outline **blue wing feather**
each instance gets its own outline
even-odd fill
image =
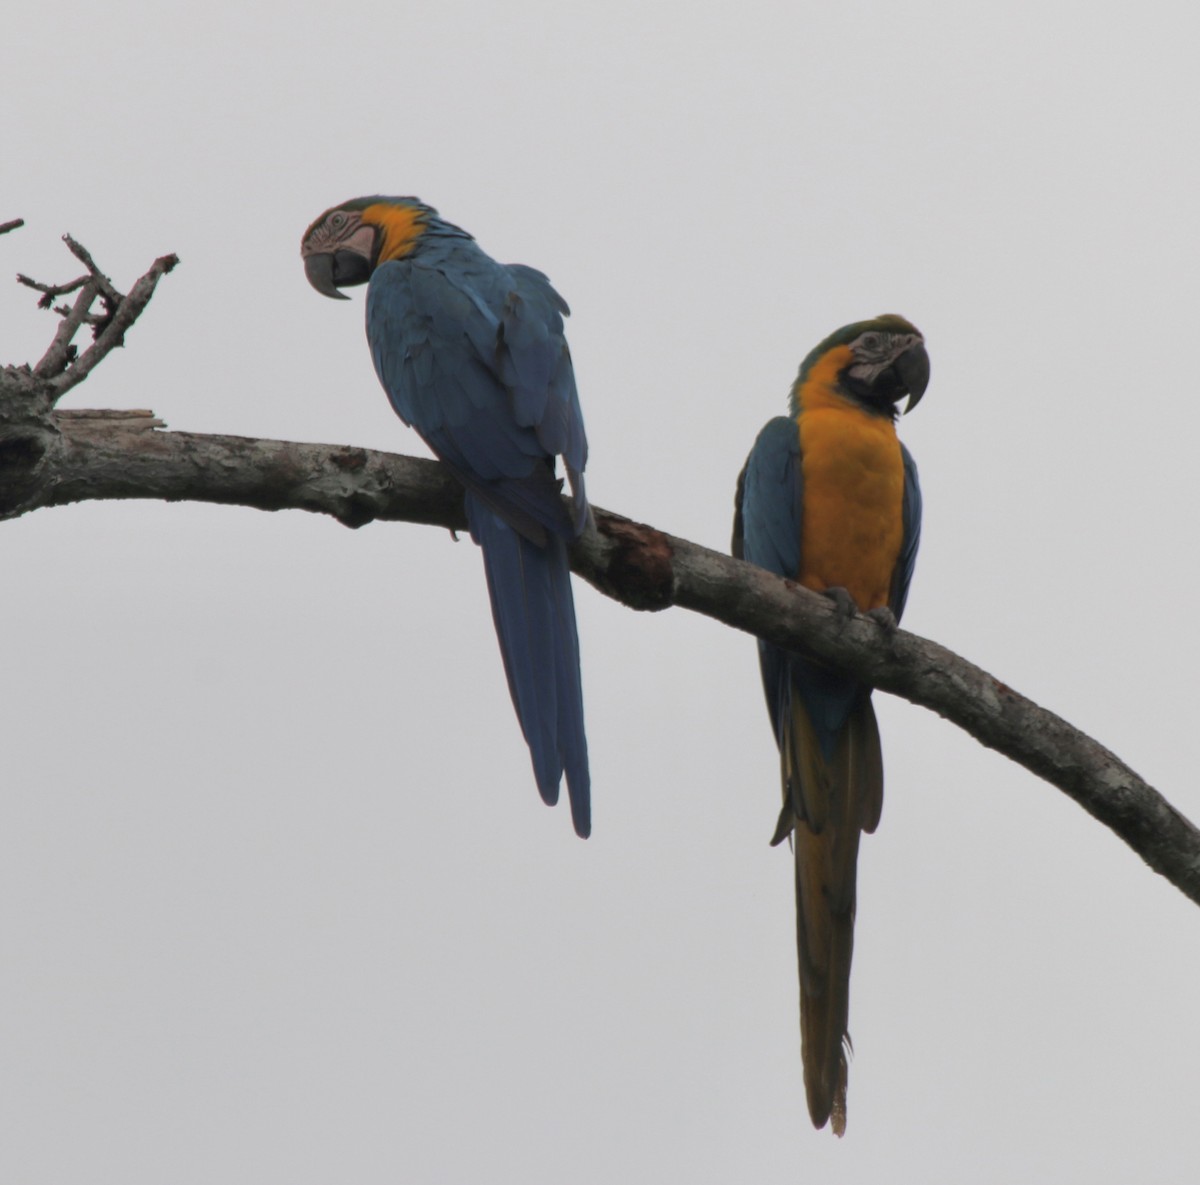
[[[916,463],[905,446],[900,444],[904,467],[903,522],[902,544],[890,590],[890,606],[898,623],[903,614],[914,569],[920,539],[922,508],[922,500]]]
[[[746,463],[741,497],[742,555],[748,561],[788,579],[795,579],[800,567],[800,550],[803,527],[803,483],[800,462],[799,433],[795,422],[785,417],[775,417],[761,430]]]
[[[506,306],[509,315],[504,322],[504,354],[517,384],[514,407],[520,422],[533,424],[538,442],[549,456],[562,455],[572,493],[574,533],[581,533],[588,517],[583,475],[587,459],[587,443],[569,349],[564,334],[563,316],[569,314],[568,306],[541,271],[522,265],[510,265],[508,270],[515,280],[517,299]]]
[[[367,331],[377,372],[397,415],[416,430],[467,489],[467,511],[472,536],[482,547],[494,618],[512,698],[530,750],[540,793],[548,803],[557,800],[560,780],[566,774],[575,828],[581,836],[590,831],[590,792],[577,637],[566,547],[585,526],[588,512],[582,477],[588,449],[563,323],[566,306],[542,273],[519,265],[503,266],[465,238],[431,242],[418,257],[385,263],[375,270],[368,290]],[[572,512],[567,511],[553,466],[561,455],[572,487]]]
[[[456,476],[538,543],[548,530],[568,538],[581,534],[588,513],[581,478],[587,455],[586,438],[556,294],[534,269],[507,268],[489,259],[471,242],[455,241],[440,258],[385,263],[373,274],[368,297],[368,331],[378,374],[398,415],[416,429]],[[566,513],[551,462],[562,454],[573,491],[573,514]],[[467,256],[467,266],[454,268],[455,258]],[[543,382],[539,391],[529,385],[531,381]]]

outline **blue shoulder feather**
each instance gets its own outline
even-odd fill
[[[800,564],[800,543],[803,527],[803,485],[800,461],[799,435],[796,423],[787,417],[775,417],[761,430],[747,460],[740,486],[741,557],[778,575],[791,579],[796,577]]]
[[[569,539],[581,533],[588,512],[581,479],[587,453],[582,417],[560,310],[564,304],[541,274],[523,267],[509,268],[494,262],[470,240],[448,240],[425,252],[420,259],[388,262],[376,269],[368,290],[367,331],[378,375],[399,417],[416,429],[456,476],[519,531],[540,544],[548,531]],[[573,513],[567,514],[552,464],[562,454],[573,489]]]

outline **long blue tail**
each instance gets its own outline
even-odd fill
[[[547,546],[538,546],[525,538],[469,493],[466,500],[472,536],[482,548],[492,611],[512,700],[530,750],[539,792],[547,805],[557,803],[562,775],[566,775],[574,829],[581,838],[591,834],[590,779],[584,723],[578,638],[565,540],[549,531]]]

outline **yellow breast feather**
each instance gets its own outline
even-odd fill
[[[832,587],[845,587],[861,611],[887,606],[891,581],[902,543],[904,474],[901,450],[892,420],[866,411],[836,389],[836,377],[849,359],[850,349],[840,346],[821,359],[811,370],[797,395],[799,431],[804,488],[803,529],[799,582],[817,592]]]

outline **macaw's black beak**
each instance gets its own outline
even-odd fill
[[[931,370],[929,356],[922,342],[917,342],[896,360],[893,366],[908,396],[904,414],[910,413],[920,400],[928,385]]]
[[[333,299],[350,299],[338,288],[365,283],[370,278],[370,267],[368,262],[359,252],[343,250],[334,254],[324,253],[308,255],[305,261],[305,271],[310,284],[320,293]]]

